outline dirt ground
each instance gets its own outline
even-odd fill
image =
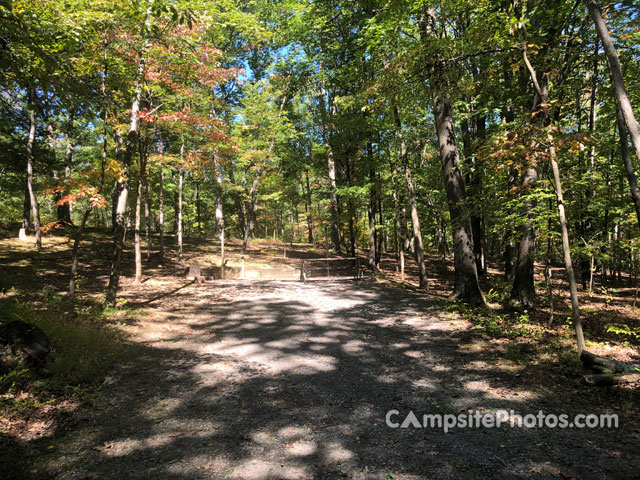
[[[0,453],[0,478],[114,479],[131,478],[191,479],[412,479],[486,478],[541,479],[550,478],[610,479],[638,478],[640,434],[637,391],[584,386],[574,369],[558,361],[544,364],[504,354],[513,345],[478,335],[471,322],[450,310],[440,296],[366,278],[316,279],[306,282],[276,280],[217,280],[201,284],[182,279],[176,266],[146,268],[147,280],[137,289],[125,278],[121,297],[137,316],[121,327],[128,332],[134,354],[106,378],[97,405],[76,408],[47,434],[29,442],[14,442]],[[384,420],[388,410],[398,410],[400,423],[411,410],[421,419],[423,414],[494,413],[498,409],[514,410],[516,414],[598,414],[611,413],[619,415],[619,428],[563,429],[509,427],[454,429],[446,433],[437,428],[389,428]],[[52,250],[51,264],[38,270],[42,282],[55,278],[54,266],[60,253]]]
[[[145,308],[146,315],[129,329],[139,349],[135,359],[108,378],[103,394],[106,401],[75,420],[72,428],[40,443],[49,454],[46,469],[60,479],[107,478],[369,479],[476,478],[637,478],[639,433],[637,420],[627,417],[622,407],[604,408],[593,403],[592,389],[558,373],[553,387],[540,388],[535,375],[527,367],[503,361],[488,347],[469,335],[467,323],[445,313],[429,297],[366,281],[316,281],[306,283],[279,281],[220,281],[201,285],[191,284],[160,299],[156,293],[174,285],[150,282],[129,301]],[[385,424],[385,414],[391,409],[419,414],[513,409],[518,413],[620,413],[619,429],[457,429],[445,434],[440,429],[392,429]],[[37,476],[40,466],[24,476]]]

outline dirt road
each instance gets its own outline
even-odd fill
[[[315,280],[307,283],[279,281],[223,281],[179,288],[152,282],[129,296],[130,305],[144,308],[144,315],[129,328],[137,355],[107,379],[102,400],[57,437],[40,445],[49,454],[48,467],[58,478],[281,479],[564,478],[638,478],[638,425],[621,413],[619,429],[460,428],[444,433],[441,429],[389,428],[384,419],[391,408],[401,412],[393,419],[400,422],[410,410],[419,418],[428,413],[494,412],[498,409],[512,409],[519,413],[602,413],[608,410],[593,403],[593,396],[574,379],[501,359],[494,345],[471,334],[468,324],[426,295],[369,282]]]

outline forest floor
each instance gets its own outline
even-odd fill
[[[561,312],[559,325],[547,328],[543,311],[515,321],[495,304],[471,312],[444,300],[451,279],[434,258],[429,272],[438,279],[427,292],[415,289],[411,270],[405,283],[389,267],[383,277],[313,279],[309,281],[251,279],[210,281],[201,284],[184,279],[183,266],[174,261],[145,263],[145,281],[137,288],[130,283],[131,268],[125,269],[120,312],[111,318],[127,335],[129,354],[104,380],[92,405],[68,401],[57,414],[22,424],[3,418],[1,429],[0,478],[329,479],[518,478],[637,478],[640,462],[640,408],[637,389],[592,387],[581,384],[580,367],[571,354],[572,339]],[[618,414],[619,428],[455,428],[447,433],[437,428],[389,428],[384,419],[391,408],[401,412],[394,420],[401,421],[410,410],[421,419],[423,414],[493,413],[500,408],[520,414]],[[49,239],[40,255],[13,240],[2,240],[0,264],[8,297],[30,299],[42,288],[65,288],[70,245],[63,239]],[[107,264],[97,264],[110,245],[103,236],[93,235],[82,259],[84,296],[98,299],[105,280]],[[587,330],[596,341],[589,349],[618,358],[638,361],[636,344],[604,336],[605,329],[587,321]],[[619,285],[620,298],[609,293],[591,298],[591,308],[633,327],[636,313]],[[257,241],[249,254],[253,263],[286,263],[282,245]],[[186,246],[186,264],[212,261],[216,246],[203,242]],[[323,249],[296,245],[289,257],[323,257]],[[230,263],[238,261],[237,245],[230,245]]]

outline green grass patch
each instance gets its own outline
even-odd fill
[[[12,300],[0,301],[0,318],[5,322],[20,320],[37,326],[42,329],[51,341],[52,349],[43,365],[37,366],[12,355],[5,347],[0,368],[0,395],[2,399],[0,407],[4,410],[9,406],[12,412],[19,415],[48,403],[54,403],[61,397],[71,395],[94,404],[96,386],[100,384],[107,373],[126,353],[125,344],[122,332],[108,323],[105,315],[97,305],[69,302],[45,292],[41,303],[34,304]]]

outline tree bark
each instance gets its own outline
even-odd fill
[[[618,128],[620,149],[623,162],[632,200],[633,201],[639,226],[640,226],[640,189],[638,186],[634,165],[629,147],[626,126],[622,113],[617,104],[616,105],[617,126]]]
[[[129,187],[128,180],[129,167],[137,144],[140,103],[141,99],[147,50],[150,42],[146,40],[139,54],[138,67],[136,74],[134,92],[131,109],[129,131],[127,136],[126,147],[123,153],[122,164],[123,169],[122,177],[119,182],[120,190],[117,200],[117,206],[115,212],[115,221],[112,263],[105,301],[106,306],[115,306],[119,285],[122,255],[124,247],[126,228],[126,213]],[[149,27],[150,23],[151,6],[148,7],[145,17],[145,29]]]
[[[35,141],[36,129],[35,98],[35,91],[31,88],[28,93],[28,116],[30,125],[26,149],[26,164],[27,186],[32,213],[35,232],[35,243],[37,251],[42,249],[42,235],[38,200],[36,196],[33,178],[33,149]]]
[[[23,217],[21,225],[21,230],[19,236],[21,240],[26,241],[28,240],[26,234],[29,228],[31,216],[31,205],[29,191],[27,183],[25,178],[24,198],[23,203]]]
[[[394,218],[394,235],[397,264],[397,271],[400,273],[401,281],[404,281],[405,272],[404,271],[404,230],[401,225],[404,220],[401,210],[401,204],[398,193],[397,182],[393,166],[392,167],[391,177],[392,183],[392,195],[395,215]],[[399,173],[397,167],[395,173]]]
[[[200,188],[200,184],[199,181],[195,181],[195,189],[196,211],[196,219],[198,227],[198,234],[200,235],[202,234],[201,215]]]
[[[216,234],[218,235],[220,243],[221,267],[222,276],[224,279],[225,257],[225,230],[223,204],[223,194],[222,171],[218,158],[214,154],[214,165],[216,184]]]
[[[376,189],[375,174],[373,162],[373,154],[371,142],[367,142],[367,152],[370,164],[369,177],[370,184],[369,187],[368,223],[369,227],[369,245],[368,264],[372,271],[377,272],[379,271],[377,263],[376,246],[377,248],[376,227]]]
[[[420,221],[418,213],[414,187],[410,168],[406,144],[403,136],[401,120],[398,111],[397,106],[393,105],[393,112],[396,131],[396,137],[399,141],[400,155],[402,161],[408,193],[409,206],[414,238],[414,252],[419,272],[419,284],[421,288],[427,287],[427,282],[426,265],[424,259],[424,251],[420,225]]]
[[[164,256],[164,165],[161,163],[159,168],[160,172],[160,176],[158,198],[158,218],[159,240],[159,255],[161,262]]]
[[[146,160],[142,151],[140,153],[139,175],[137,189],[135,216],[134,239],[135,272],[134,283],[137,286],[141,284],[142,278],[142,263],[141,240],[141,209],[142,199],[144,192],[144,183]]]
[[[307,170],[305,173],[306,186],[305,199],[305,210],[307,218],[308,238],[308,243],[313,244],[314,242],[313,227],[312,204],[311,192],[310,188],[309,179],[309,174]]]
[[[177,201],[177,231],[178,253],[178,258],[179,262],[182,262],[183,256],[183,194],[184,172],[182,165],[184,158],[184,147],[185,145],[184,138],[182,138],[180,153],[180,166],[178,169],[178,178]]]
[[[67,142],[65,150],[65,181],[69,180],[71,176],[73,159],[73,154],[74,144],[70,133],[67,133],[66,138],[67,138]],[[59,204],[57,208],[57,221],[69,225],[73,225],[71,214],[72,210],[71,202],[64,202],[66,203]],[[73,116],[69,121],[73,123]]]
[[[98,190],[98,195],[101,195],[103,190],[106,164],[108,152],[108,133],[107,120],[108,116],[105,78],[108,71],[108,66],[106,45],[105,43],[104,56],[104,71],[101,79],[101,93],[103,97],[104,105],[104,109],[102,114],[103,130],[103,140],[101,166]],[[76,292],[76,279],[78,270],[79,256],[79,250],[85,226],[88,219],[95,206],[95,203],[90,203],[89,207],[85,210],[79,227],[76,232],[72,253],[72,262],[70,278],[70,285],[69,292],[70,296],[74,296]]]
[[[620,109],[625,122],[626,128],[634,148],[637,160],[640,161],[640,126],[634,115],[633,109],[626,91],[621,65],[607,26],[598,3],[594,0],[583,0],[594,23],[596,31],[603,45],[605,54],[607,58],[609,66],[614,94],[616,102]]]
[[[323,87],[319,97],[319,101],[321,113],[322,131],[323,142],[327,150],[327,167],[329,182],[330,205],[331,219],[331,238],[337,253],[341,252],[340,239],[340,230],[338,214],[338,201],[336,191],[337,187],[336,180],[334,153],[332,148],[330,136],[328,131],[329,125],[327,110],[327,103],[325,98],[326,92]]]
[[[585,344],[581,321],[576,281],[571,257],[570,244],[561,183],[554,138],[553,138],[550,125],[546,125],[550,119],[548,103],[548,85],[542,86],[539,84],[537,75],[527,56],[526,44],[523,48],[523,58],[533,84],[537,94],[540,99],[540,107],[542,110],[543,125],[545,125],[546,135],[555,188],[557,206],[560,225],[564,259],[570,290],[570,294],[572,309],[572,321],[576,336],[578,351],[580,354],[585,348]]]
[[[434,114],[440,151],[443,175],[449,208],[453,233],[455,280],[454,290],[450,298],[476,304],[484,304],[479,285],[474,252],[469,213],[465,204],[466,198],[457,145],[450,99],[448,91],[442,87],[435,95],[434,102],[435,110]]]
[[[531,155],[523,174],[519,194],[524,197],[524,212],[526,220],[521,229],[522,235],[519,243],[517,261],[515,266],[514,281],[511,293],[511,299],[519,303],[525,308],[535,308],[537,302],[534,281],[534,271],[535,249],[537,233],[534,210],[536,205],[536,200],[532,196],[532,190],[536,187],[538,179],[538,161],[536,155]],[[532,115],[538,113],[540,106],[545,102],[548,95],[548,76],[536,90],[531,111]],[[549,122],[548,113],[541,121],[542,126]],[[534,150],[537,146],[535,142],[529,147]],[[524,63],[530,64],[528,58]],[[538,84],[537,77],[534,82]],[[525,53],[522,57],[527,58]]]
[[[144,193],[145,207],[144,206],[145,214],[145,229],[146,251],[146,258],[148,262],[151,257],[151,210],[150,187],[150,181],[148,167],[146,160],[145,164],[147,168],[145,171]]]
[[[582,328],[577,290],[577,286],[572,263],[569,239],[560,175],[554,143],[551,133],[548,133],[549,148],[550,152],[552,169],[556,191],[556,196],[561,232],[565,265],[569,282],[572,310],[572,321],[576,336],[578,351],[580,354],[585,348],[585,342]]]

